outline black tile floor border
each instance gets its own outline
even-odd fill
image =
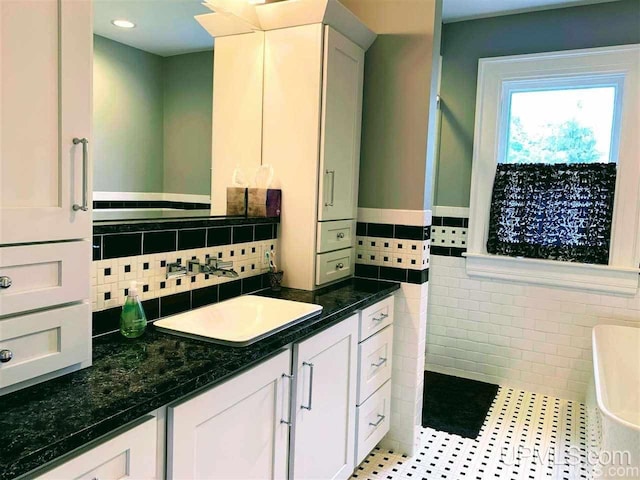
[[[425,240],[429,240],[431,235],[430,229],[430,225],[421,226],[403,225],[357,222],[356,227],[356,235],[383,238],[390,238],[412,240],[420,241]]]
[[[179,293],[142,301],[146,316],[149,322],[156,320],[161,317],[181,313],[196,308],[212,304],[244,294],[260,291],[269,286],[266,273],[254,276]],[[92,335],[96,336],[117,331],[119,327],[119,316],[123,307],[120,306],[92,313]],[[189,281],[190,277],[186,276],[179,279],[182,283]]]
[[[488,412],[498,391],[498,385],[428,371],[424,372],[424,396],[422,418],[422,426],[472,439],[477,439]]]
[[[355,266],[355,277],[394,281],[417,284],[422,284],[428,282],[429,276],[429,269],[417,270],[382,266],[368,265],[356,263]]]

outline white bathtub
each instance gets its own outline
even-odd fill
[[[591,448],[589,452],[589,464],[593,466],[593,477],[600,479],[640,479],[640,328],[625,327],[612,325],[598,325],[593,329],[592,336],[593,358],[593,380],[589,389],[587,401],[589,429],[591,436]]]

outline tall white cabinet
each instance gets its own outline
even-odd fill
[[[65,0],[44,0],[28,2],[20,0],[3,0],[0,4],[0,338],[0,395],[32,381],[91,364],[89,291],[91,254],[91,168],[89,164],[91,124],[92,54],[92,2]],[[34,313],[36,309],[52,309]]]
[[[330,26],[320,23],[265,31],[263,135],[262,163],[273,164],[283,194],[281,226],[281,265],[285,273],[284,283],[290,287],[312,290],[317,287],[352,275],[354,267],[355,224],[356,220],[360,147],[364,61],[364,49]],[[325,223],[341,221],[335,225]]]

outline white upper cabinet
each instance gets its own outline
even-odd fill
[[[358,183],[361,131],[362,107],[362,95],[364,68],[364,50],[331,27],[325,25],[322,109],[320,152],[320,180],[318,212],[319,221],[349,219],[357,217]]]
[[[28,1],[18,0],[1,0],[0,5],[0,111],[0,244],[7,244],[85,238],[91,235],[91,167],[83,164],[83,143],[74,144],[74,138],[91,140],[92,26],[91,1],[51,0]],[[88,207],[86,211],[73,209],[74,204]]]

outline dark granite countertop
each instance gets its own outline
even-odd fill
[[[94,339],[92,367],[0,397],[0,431],[4,440],[0,452],[0,480],[11,479],[37,468],[154,410],[206,386],[212,386],[266,359],[291,343],[301,340],[340,321],[355,311],[386,296],[399,288],[397,283],[360,279],[353,279],[313,292],[283,288],[279,293],[263,291],[263,295],[323,305],[323,313],[247,347],[229,347],[162,333],[150,327],[140,339],[128,340],[117,333]]]

